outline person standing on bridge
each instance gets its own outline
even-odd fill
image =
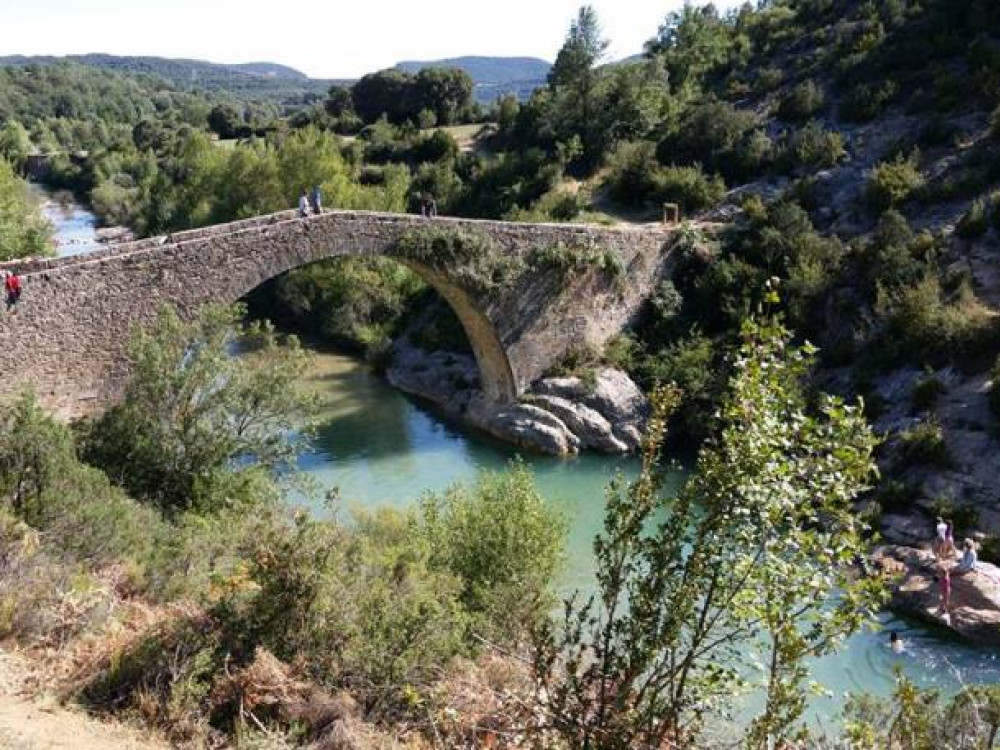
[[[15,273],[10,272],[6,272],[5,277],[5,281],[6,301],[8,310],[14,307],[20,299],[22,288],[21,277]]]
[[[436,201],[430,194],[424,194],[421,203],[421,213],[424,218],[433,218],[437,217],[437,206]]]
[[[314,185],[311,192],[310,199],[313,213],[317,215],[321,214],[323,209],[322,206],[322,194],[318,185]]]
[[[309,200],[307,192],[304,188],[298,202],[298,211],[300,218],[307,218],[309,215]]]

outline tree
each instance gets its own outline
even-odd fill
[[[774,323],[746,324],[730,390],[721,407],[718,435],[702,448],[694,473],[674,499],[661,497],[656,467],[669,416],[680,401],[676,388],[659,389],[643,450],[643,473],[629,485],[618,479],[610,486],[604,532],[596,541],[598,594],[583,606],[568,601],[562,629],[542,629],[536,650],[536,678],[548,693],[549,724],[570,746],[584,748],[652,748],[692,745],[708,716],[726,713],[755,664],[762,664],[765,708],[747,730],[749,747],[783,746],[800,734],[797,724],[804,708],[809,658],[828,652],[867,620],[879,600],[875,581],[851,575],[850,567],[862,553],[866,528],[852,505],[875,471],[872,455],[876,443],[859,407],[822,394],[811,409],[799,382],[813,361],[811,350],[791,347],[787,332]]]
[[[408,99],[414,76],[400,70],[390,69],[364,76],[354,84],[351,90],[355,111],[366,124],[374,123],[385,114],[391,123],[401,123],[409,116]]]
[[[590,6],[582,6],[572,24],[566,39],[549,74],[548,83],[557,97],[556,107],[568,135],[576,135],[582,139],[586,156],[593,162],[599,149],[596,143],[600,135],[600,124],[595,121],[596,108],[595,95],[599,74],[596,67],[603,58],[609,43],[603,37],[596,11]]]
[[[33,144],[24,126],[16,120],[9,120],[0,130],[0,158],[6,159],[17,171],[23,171],[27,157],[34,152]]]
[[[470,76],[463,70],[456,68],[427,67],[420,70],[414,79],[407,107],[411,118],[425,110],[435,113],[437,125],[449,125],[458,121],[464,111],[468,110],[472,105],[474,84]]]
[[[99,467],[134,496],[153,501],[168,512],[196,507],[210,511],[244,498],[256,500],[267,491],[268,484],[291,469],[304,441],[290,438],[294,432],[307,428],[316,403],[297,386],[310,360],[294,338],[280,346],[273,328],[256,322],[243,331],[253,350],[237,357],[233,354],[241,308],[212,308],[193,323],[182,322],[173,311],[163,310],[154,326],[136,333],[131,352],[131,376],[122,402],[83,428],[83,458]]]
[[[568,86],[582,87],[592,84],[594,67],[602,60],[609,45],[608,41],[603,38],[597,14],[592,6],[584,6],[579,9],[577,17],[572,23],[564,45],[560,50],[549,74],[548,81],[553,88]]]
[[[328,95],[324,103],[324,107],[327,113],[332,117],[339,118],[349,113],[354,113],[354,104],[351,89],[348,87],[340,85],[334,85],[329,90]]]
[[[217,104],[210,112],[208,118],[209,128],[222,139],[231,139],[243,136],[246,131],[246,127],[243,116],[230,104]]]
[[[14,258],[51,254],[50,227],[29,198],[26,183],[18,177],[13,168],[6,160],[0,157],[0,260],[8,260]]]
[[[687,0],[683,8],[668,15],[656,38],[647,43],[646,50],[648,55],[661,57],[666,67],[673,91],[690,93],[699,88],[704,77],[728,61],[733,43],[732,26],[720,16],[715,6],[710,3],[702,7],[695,7]]]

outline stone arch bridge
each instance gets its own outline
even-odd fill
[[[527,224],[340,211],[302,219],[288,212],[113,246],[85,256],[17,261],[0,265],[23,275],[23,297],[13,311],[0,310],[0,397],[31,387],[45,406],[66,417],[92,411],[117,396],[127,370],[127,350],[134,327],[150,323],[164,304],[190,319],[207,305],[235,302],[260,285],[288,270],[336,256],[391,256],[413,269],[452,306],[464,327],[479,366],[483,391],[489,401],[502,404],[516,400],[532,383],[574,348],[600,346],[623,329],[654,289],[666,268],[675,231],[662,227],[605,228],[579,225]],[[401,255],[393,250],[414,231],[457,232],[480,237],[518,273],[488,293],[474,286],[460,269]]]

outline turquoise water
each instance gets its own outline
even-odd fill
[[[348,357],[321,353],[310,381],[327,403],[326,417],[313,452],[303,457],[301,466],[326,489],[338,488],[341,503],[347,508],[407,507],[425,491],[441,490],[456,482],[471,482],[479,471],[503,469],[516,455],[515,449],[452,424],[408,398],[371,373],[367,367]],[[817,661],[813,677],[833,694],[827,698],[817,698],[812,705],[812,718],[819,723],[833,723],[847,693],[863,691],[884,694],[892,690],[894,669],[898,667],[922,685],[952,690],[964,683],[1000,681],[1000,661],[997,654],[969,647],[920,625],[884,615],[882,631],[861,633],[852,638],[839,653]],[[591,541],[602,525],[604,485],[618,471],[632,476],[638,469],[636,459],[586,455],[569,459],[525,455],[542,493],[563,508],[571,518],[567,570],[560,585],[565,592],[592,586]],[[906,642],[906,653],[897,656],[887,646],[889,629],[899,631]],[[679,472],[672,477],[675,484],[682,480]]]

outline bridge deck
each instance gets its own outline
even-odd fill
[[[165,235],[111,244],[92,252],[72,256],[18,259],[0,262],[0,271],[8,270],[27,276],[64,267],[82,265],[110,258],[117,258],[141,252],[169,247],[179,247],[187,243],[222,236],[234,236],[242,233],[286,225],[297,222],[313,222],[330,215],[349,219],[354,217],[365,220],[375,219],[413,223],[423,221],[459,227],[532,227],[579,228],[581,235],[594,231],[626,234],[640,232],[671,232],[676,231],[662,225],[619,225],[609,226],[590,224],[530,223],[451,217],[439,217],[429,220],[410,214],[333,209],[318,216],[300,217],[296,210],[289,210],[226,223],[175,232]]]

